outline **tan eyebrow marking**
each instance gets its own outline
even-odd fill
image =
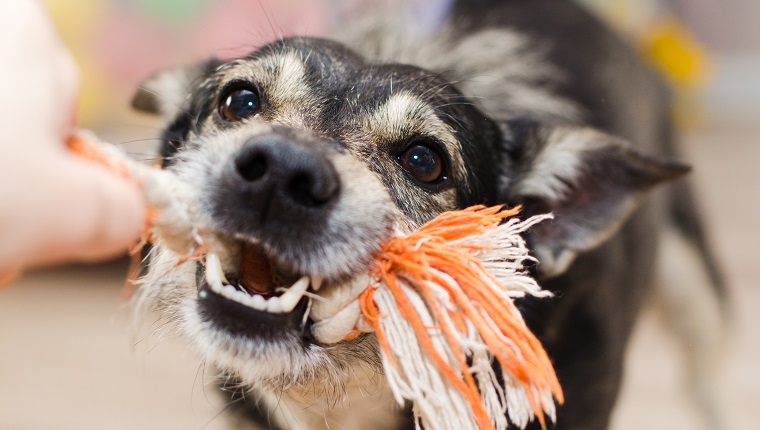
[[[455,136],[456,132],[451,127],[438,117],[430,105],[413,94],[406,91],[401,91],[390,96],[386,101],[363,118],[362,124],[366,141],[378,143],[399,141],[417,135],[431,136],[442,142],[451,156],[452,168],[457,175],[462,174],[464,168],[461,156],[461,144]]]
[[[321,97],[313,92],[307,80],[307,70],[299,54],[291,51],[273,54],[254,61],[246,60],[239,60],[223,77],[225,81],[243,78],[256,83],[260,86],[269,107],[271,116],[270,122],[297,128],[306,128],[305,112],[315,113],[323,103]]]

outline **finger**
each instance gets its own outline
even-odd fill
[[[102,167],[71,156],[56,169],[57,181],[41,193],[47,197],[35,201],[41,214],[36,221],[37,228],[33,235],[27,265],[39,265],[73,261],[92,261],[104,259],[122,254],[135,244],[144,226],[145,206],[142,195],[136,185],[117,177]]]

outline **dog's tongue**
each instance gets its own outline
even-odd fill
[[[259,247],[251,244],[245,244],[242,249],[241,257],[240,276],[240,283],[249,293],[267,296],[275,294],[275,285],[271,266],[269,260]]]

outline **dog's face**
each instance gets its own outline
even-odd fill
[[[463,94],[440,73],[408,65],[373,63],[338,43],[320,39],[292,38],[270,44],[240,60],[207,64],[157,75],[135,99],[136,108],[164,114],[168,124],[164,137],[164,164],[195,190],[207,245],[219,258],[219,265],[190,261],[177,266],[175,256],[157,244],[141,300],[175,321],[212,363],[249,385],[289,386],[307,384],[315,378],[329,389],[336,389],[354,366],[378,366],[376,343],[371,335],[327,345],[314,337],[311,301],[366,285],[366,274],[373,255],[390,235],[412,229],[442,212],[479,203],[523,204],[564,215],[556,223],[536,230],[531,240],[547,277],[564,271],[575,255],[607,239],[631,212],[642,192],[657,182],[681,174],[683,168],[640,156],[613,138],[584,128],[548,127],[515,118],[492,118],[482,112],[476,99]]]
[[[407,231],[442,212],[482,201],[495,185],[496,168],[483,154],[496,154],[497,127],[440,75],[412,66],[371,64],[341,45],[327,40],[296,38],[270,44],[243,59],[200,67],[168,131],[164,165],[197,190],[200,209],[213,239],[214,253],[220,256],[223,274],[229,284],[242,286],[236,293],[227,292],[206,281],[207,266],[190,262],[159,279],[155,294],[165,310],[180,315],[186,330],[222,368],[252,381],[313,375],[320,368],[344,366],[347,347],[370,362],[377,359],[366,338],[326,348],[319,345],[310,332],[309,299],[303,295],[304,282],[309,286],[307,293],[338,288],[348,284],[366,282],[367,269],[374,253],[393,232]],[[152,266],[156,271],[172,265],[169,254],[160,250],[160,244]],[[164,101],[144,92],[135,100],[138,106]],[[174,76],[160,77],[184,85]]]

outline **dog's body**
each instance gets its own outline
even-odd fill
[[[199,191],[199,206],[227,275],[237,276],[251,297],[276,295],[269,281],[245,279],[253,260],[266,262],[264,272],[282,287],[305,274],[315,291],[315,279],[323,280],[327,292],[348,288],[363,274],[374,248],[393,231],[407,231],[441,212],[477,204],[524,205],[526,214],[554,211],[556,221],[536,227],[527,238],[540,263],[534,270],[543,287],[556,293],[555,300],[526,299],[519,304],[527,321],[551,355],[567,399],[557,415],[557,429],[605,429],[621,382],[624,348],[640,309],[655,280],[660,231],[668,230],[677,243],[693,243],[712,277],[706,285],[718,285],[685,184],[644,197],[655,184],[680,176],[688,169],[667,159],[676,157],[667,96],[655,76],[638,62],[629,49],[594,18],[569,2],[547,0],[515,1],[463,1],[455,4],[448,24],[414,43],[389,28],[378,26],[350,39],[356,50],[322,39],[293,38],[271,43],[244,59],[227,63],[215,62],[156,76],[135,100],[138,109],[163,113],[167,120],[164,149],[165,165]],[[159,245],[139,300],[177,322],[181,329],[223,373],[239,428],[310,429],[314,428],[413,429],[409,411],[396,407],[379,371],[376,340],[370,336],[326,346],[314,337],[304,298],[289,312],[248,311],[239,299],[225,299],[202,283],[203,267],[190,261],[169,272],[176,260]]]

